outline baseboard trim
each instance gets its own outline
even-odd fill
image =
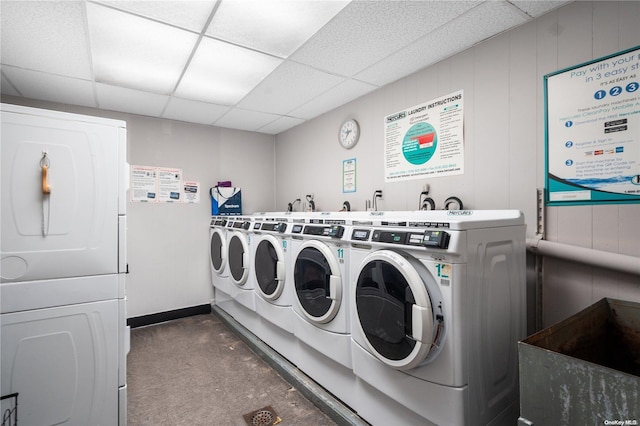
[[[210,303],[196,306],[146,315],[135,317],[127,318],[127,325],[133,328],[157,324],[159,323],[202,314],[210,314],[212,311]]]

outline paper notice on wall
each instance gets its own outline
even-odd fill
[[[130,168],[130,201],[137,202],[172,203],[182,202],[183,198],[182,175],[182,170],[175,168],[167,168],[148,166],[142,166],[132,165]]]
[[[430,101],[389,115],[385,117],[385,181],[389,182],[464,174],[463,113],[463,90]]]
[[[158,168],[158,202],[181,202],[182,186],[182,169],[164,168]]]
[[[347,193],[356,192],[356,158],[345,160],[343,162],[343,193]]]
[[[186,203],[200,203],[200,183],[193,181],[185,181],[183,184],[183,196],[182,201]]]
[[[157,167],[138,166],[132,165],[130,168],[130,201],[134,202],[157,202]]]

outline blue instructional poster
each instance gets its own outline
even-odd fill
[[[640,46],[622,52],[544,76],[545,100],[546,188],[548,205],[565,205],[611,203],[640,203]]]
[[[385,117],[385,182],[464,174],[463,112],[463,91],[459,91],[389,115]]]

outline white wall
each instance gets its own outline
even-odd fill
[[[208,304],[213,296],[208,256],[210,208],[208,189],[219,181],[230,180],[243,191],[243,212],[266,211],[275,209],[274,171],[275,153],[273,136],[93,109],[3,96],[3,102],[119,119],[127,121],[129,163],[134,165],[157,166],[182,168],[185,180],[199,181],[203,192],[198,204],[162,204],[128,203],[128,260],[130,273],[127,278],[128,318],[200,305]]]
[[[343,200],[349,200],[353,209],[362,210],[376,189],[383,189],[384,200],[378,204],[380,210],[416,210],[423,184],[430,183],[431,195],[439,206],[451,195],[460,196],[467,209],[518,209],[524,212],[528,224],[527,235],[534,236],[536,228],[536,189],[544,187],[544,123],[543,76],[551,72],[640,45],[640,2],[602,2],[574,2],[521,27],[488,40],[472,48],[277,136],[276,141],[276,207],[283,210],[292,200],[314,192],[317,207],[322,210],[339,210]],[[464,90],[465,175],[388,183],[384,182],[384,145],[383,118],[390,113],[457,91]],[[575,245],[640,257],[640,205],[607,205],[547,208],[547,239]],[[598,270],[553,259],[545,259],[543,319],[546,327],[606,296],[640,302],[640,281],[638,277]],[[348,151],[340,148],[337,139],[338,126],[348,116],[360,121],[362,136],[356,147]],[[357,158],[357,193],[342,194],[342,160]]]

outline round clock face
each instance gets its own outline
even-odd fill
[[[349,149],[356,145],[358,141],[360,134],[360,130],[357,121],[353,119],[349,119],[344,122],[341,126],[339,132],[339,141],[341,145],[345,148]]]

